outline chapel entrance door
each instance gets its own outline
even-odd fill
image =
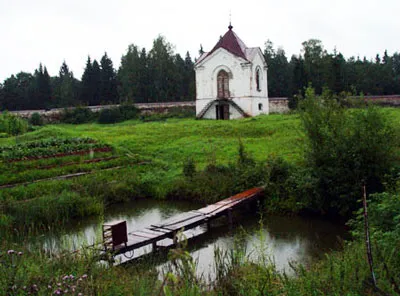
[[[216,107],[216,119],[219,120],[229,120],[229,104],[217,104]]]

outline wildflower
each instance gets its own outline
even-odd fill
[[[83,296],[83,294],[82,293],[78,293],[78,296]]]
[[[10,255],[15,253],[15,251],[11,249],[6,252]]]
[[[61,294],[61,292],[58,288],[54,293],[54,294],[59,295]]]
[[[50,285],[48,285],[48,289],[52,289],[52,286]]]
[[[23,255],[23,252],[19,251],[21,252],[18,252],[18,255],[21,256]]]
[[[60,287],[61,285],[61,283],[57,283],[57,286]]]
[[[64,292],[66,295],[68,293],[68,289],[65,289]]]
[[[14,284],[12,287],[12,290],[16,290],[17,288],[16,284],[15,286]]]
[[[70,279],[74,279],[74,275],[70,274],[69,277]]]
[[[85,279],[87,278],[87,274],[83,274],[85,275],[81,275],[83,276],[80,278]]]
[[[65,282],[65,280],[69,279],[69,277],[70,276],[66,275],[62,278]]]

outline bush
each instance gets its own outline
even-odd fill
[[[61,116],[61,122],[73,124],[80,124],[90,122],[94,120],[95,118],[95,114],[88,108],[80,107],[76,107],[78,108],[70,109],[64,109],[64,110]]]
[[[138,117],[140,110],[133,105],[131,104],[121,104],[118,108],[122,116],[123,120],[127,120],[139,118]]]
[[[101,110],[99,115],[98,122],[102,124],[107,124],[120,122],[126,120],[134,119],[137,118],[140,111],[133,105],[129,104],[123,104],[118,107],[114,107]]]
[[[318,194],[314,199],[315,205],[324,211],[346,216],[359,207],[357,201],[360,197],[362,185],[365,181],[369,193],[382,191],[385,174],[390,172],[394,162],[394,150],[396,143],[392,127],[386,120],[384,115],[376,107],[368,107],[364,109],[347,109],[340,105],[340,98],[336,98],[327,92],[316,98],[313,88],[307,88],[305,100],[302,102],[300,115],[307,140],[306,155],[306,163],[316,181],[316,190]]]
[[[42,116],[38,113],[36,112],[32,114],[29,121],[31,125],[38,126],[40,126],[44,124],[44,122]]]
[[[121,113],[119,108],[108,108],[110,109],[105,109],[101,110],[99,115],[98,122],[101,124],[106,124],[115,123],[119,122],[123,120],[123,117]]]
[[[193,158],[189,157],[191,158],[186,159],[186,160],[183,166],[183,175],[188,178],[192,178],[196,173],[196,165],[193,159]]]
[[[15,115],[11,114],[7,112],[3,112],[0,116],[0,133],[5,133],[8,135],[17,135],[25,133],[28,129],[28,125],[27,121]]]

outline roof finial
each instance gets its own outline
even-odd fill
[[[228,29],[231,30],[232,30],[233,26],[231,24],[231,12],[230,10],[229,17],[229,24]]]

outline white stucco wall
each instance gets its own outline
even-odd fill
[[[196,116],[200,113],[209,102],[217,99],[218,92],[217,89],[217,76],[220,70],[225,70],[229,75],[229,84],[230,98],[250,116],[255,116],[261,114],[269,114],[268,102],[267,68],[264,63],[261,50],[257,51],[251,62],[232,54],[223,48],[220,48],[203,60],[195,67],[196,75]],[[204,118],[215,118],[215,106],[213,106],[209,112],[202,117]],[[260,70],[260,91],[257,90],[256,83],[256,71],[258,67]],[[241,118],[241,114],[234,110],[229,118]],[[263,110],[259,110],[258,104],[263,104]],[[235,109],[231,106],[230,109]]]

